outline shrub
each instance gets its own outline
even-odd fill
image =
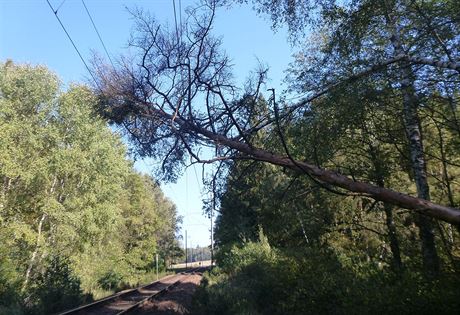
[[[193,308],[193,314],[214,314],[218,315],[235,314],[369,314],[373,313],[422,314],[458,314],[460,309],[460,289],[458,275],[452,274],[433,281],[426,280],[417,272],[396,275],[388,270],[378,269],[374,264],[370,263],[350,268],[342,263],[332,252],[321,248],[312,248],[284,251],[273,248],[269,245],[267,238],[261,235],[259,242],[246,242],[242,247],[235,246],[221,255],[220,266],[205,274],[202,283],[195,296]]]
[[[123,276],[113,270],[111,270],[107,272],[98,280],[98,283],[102,289],[107,290],[111,290],[116,288],[120,286],[122,282]]]
[[[34,314],[50,314],[79,305],[83,301],[84,297],[80,288],[80,282],[69,266],[69,260],[57,256],[53,256],[48,259],[45,271],[34,279],[34,286],[30,288],[29,294],[25,299],[27,302],[27,312]]]

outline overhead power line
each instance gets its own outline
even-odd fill
[[[51,10],[61,26],[71,43],[89,73],[94,81],[96,85],[100,90],[99,85],[95,77],[87,64],[79,50],[68,32],[57,14],[57,10],[55,10],[49,1],[50,0],[46,0]]]
[[[63,0],[57,8],[55,12],[57,13],[62,6],[66,1],[67,0]]]
[[[81,0],[82,3],[84,7],[96,33],[101,43],[108,58],[113,67],[115,68],[114,64],[107,49],[101,36],[90,13],[84,1],[85,0]]]
[[[181,0],[179,0],[179,17],[180,33],[180,38],[182,41],[182,7]]]
[[[178,44],[180,40],[179,36],[179,32],[177,20],[176,7],[175,0],[173,0],[173,5],[174,17],[176,33],[177,40]]]
[[[196,170],[195,165],[194,163],[193,168],[194,172],[196,181],[198,186],[197,186],[201,191],[200,183],[198,179],[197,171]]]

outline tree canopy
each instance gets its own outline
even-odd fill
[[[151,269],[155,253],[159,253],[165,263],[178,254],[178,244],[175,237],[179,221],[174,204],[164,196],[157,182],[148,176],[137,173],[126,156],[126,149],[119,136],[112,132],[95,112],[97,98],[87,86],[73,85],[61,92],[59,79],[43,66],[18,65],[9,61],[0,65],[0,241],[0,313],[4,307],[14,307],[14,302],[37,314],[54,312],[82,301],[83,293],[93,293],[109,275],[115,278],[112,286],[119,286],[122,282],[133,283]]]

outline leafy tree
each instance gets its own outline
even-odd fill
[[[423,105],[423,94],[440,93],[446,96],[459,87],[449,79],[459,73],[459,63],[454,56],[458,54],[459,44],[458,40],[459,24],[455,16],[456,10],[452,1],[446,1],[442,4],[434,2],[410,1],[375,1],[369,0],[348,2],[326,1],[300,1],[301,5],[294,5],[291,1],[269,2],[255,0],[254,3],[263,11],[270,13],[275,26],[278,22],[287,23],[294,38],[301,36],[306,26],[312,26],[313,31],[321,34],[321,38],[312,39],[304,53],[298,57],[296,66],[292,69],[291,83],[301,92],[314,93],[300,104],[302,105],[320,96],[338,89],[345,84],[354,85],[349,82],[367,77],[378,82],[392,91],[399,114],[403,117],[402,123],[406,134],[410,171],[417,189],[417,194],[420,199],[430,200],[430,191],[420,115],[419,110]],[[439,262],[434,237],[434,222],[422,215],[415,214],[414,220],[419,227],[424,261],[428,273],[437,274],[439,267]],[[444,86],[440,89],[433,88],[432,80]],[[381,92],[381,88],[372,87],[369,92]],[[315,8],[311,15],[305,8]],[[348,103],[347,108],[354,105]]]
[[[65,93],[60,91],[58,78],[43,66],[17,65],[9,61],[0,65],[0,178],[2,184],[0,194],[0,240],[2,244],[0,264],[0,302],[9,312],[13,312],[14,304],[36,313],[55,312],[71,303],[79,303],[100,286],[98,281],[108,273],[116,271],[122,282],[134,284],[151,269],[154,252],[161,252],[164,260],[173,255],[171,250],[177,243],[175,236],[178,226],[178,219],[174,205],[164,197],[159,186],[149,177],[132,171],[132,163],[126,159],[126,150],[119,136],[111,131],[95,111],[97,99],[88,87],[72,84]]]
[[[318,167],[346,174],[357,182],[368,182],[380,187],[389,187],[454,207],[458,188],[455,183],[458,169],[455,162],[459,154],[455,147],[457,128],[457,93],[458,61],[452,52],[458,52],[458,24],[452,2],[447,1],[442,4],[413,1],[378,2],[373,1],[336,2],[332,1],[255,1],[259,12],[269,13],[276,27],[281,23],[288,24],[293,40],[303,41],[308,25],[314,31],[290,68],[288,80],[294,90],[306,96],[298,104],[281,104],[277,119],[274,108],[276,128],[271,130],[271,141],[265,141],[264,149],[274,152],[284,152],[291,161],[313,161]],[[457,294],[458,274],[458,239],[451,226],[405,212],[397,203],[375,201],[339,190],[311,177],[302,177],[288,171],[274,170],[283,184],[277,185],[267,167],[247,168],[247,161],[237,161],[232,165],[223,191],[216,233],[219,263],[224,268],[209,275],[198,297],[198,309],[210,313],[366,313],[386,311],[402,313],[431,313],[440,305],[450,304],[443,313],[457,313],[459,305],[451,299]],[[244,252],[245,257],[258,253],[263,242],[253,246],[255,230],[262,227],[270,243],[280,255],[267,261],[259,259],[252,268],[265,269],[263,277],[245,271],[246,264],[239,252]],[[289,310],[283,309],[283,298],[266,301],[258,293],[277,289],[279,285],[265,275],[272,273],[306,282],[297,286],[282,280],[294,299]],[[302,227],[306,235],[291,233],[299,229],[287,213],[296,210],[306,222]],[[284,272],[274,266],[277,259],[290,266],[297,264],[303,272],[294,276],[296,268]],[[312,262],[316,266],[336,266],[326,276],[320,271],[307,269]],[[395,32],[401,34],[400,41],[405,50],[396,52]],[[328,283],[325,279],[334,281],[323,288],[317,281]],[[429,280],[420,274],[422,260],[425,274]],[[218,302],[240,300],[241,304]],[[267,304],[274,309],[266,312]],[[261,289],[260,283],[270,288]],[[420,243],[422,252],[416,248]]]

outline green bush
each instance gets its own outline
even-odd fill
[[[98,280],[98,283],[102,289],[106,290],[110,290],[118,288],[121,284],[122,282],[123,276],[112,270],[111,270],[107,272]]]
[[[13,263],[8,259],[6,255],[2,257],[2,252],[0,248],[0,314],[20,314],[20,297],[18,293],[20,288],[19,284]]]
[[[69,260],[57,256],[52,256],[48,261],[45,271],[37,276],[37,278],[33,279],[34,284],[24,298],[27,308],[27,313],[34,314],[52,314],[72,307],[77,306],[83,302],[85,298],[80,287],[80,282],[69,266]]]
[[[235,246],[225,253],[220,253],[220,266],[205,274],[202,283],[195,296],[193,308],[194,314],[366,314],[374,313],[381,314],[458,314],[460,309],[460,289],[458,276],[448,275],[435,281],[426,280],[420,273],[414,272],[398,275],[386,270],[382,270],[369,263],[349,268],[341,263],[333,253],[320,248],[313,248],[284,251],[270,247],[266,238],[262,234],[259,242],[247,242],[241,247]]]

